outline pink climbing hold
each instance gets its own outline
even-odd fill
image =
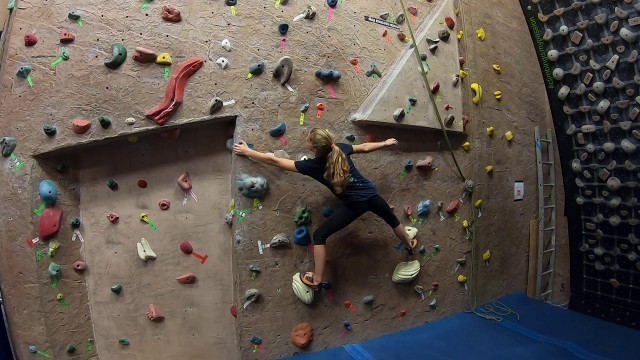
[[[46,240],[56,235],[60,228],[62,217],[63,211],[58,209],[46,208],[42,213],[39,219],[38,224],[38,235],[41,240]]]

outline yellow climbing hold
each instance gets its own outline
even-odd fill
[[[487,166],[485,168],[486,173],[491,173],[494,169],[495,168],[491,165]]]
[[[481,29],[476,30],[477,37],[482,41],[484,40],[486,36],[485,32],[483,28],[479,28]]]
[[[457,35],[456,35],[459,40],[463,37],[464,33],[462,30],[460,30]]]
[[[505,134],[505,137],[507,141],[511,141],[513,139],[513,135],[511,131],[507,131]]]
[[[460,16],[460,9],[458,8],[457,7],[454,11],[456,16]]]
[[[59,293],[56,295],[56,299],[58,300],[62,300],[63,298],[63,294]]]
[[[470,148],[470,142],[465,142],[464,144],[463,142],[462,148],[466,151],[468,151]]]
[[[172,65],[172,61],[171,57],[169,53],[163,53],[159,55],[156,60],[156,63],[160,65],[168,66]]]
[[[481,200],[483,199],[480,199],[478,200],[474,203],[475,208],[476,207],[480,207],[483,201]]]
[[[494,127],[492,126],[487,128],[486,127],[486,132],[487,136],[492,136],[494,133]]]
[[[490,250],[488,250],[482,255],[483,261],[488,261],[490,257]]]
[[[472,100],[474,104],[478,105],[482,97],[482,90],[481,86],[477,83],[473,83],[470,87],[474,94],[474,96]]]
[[[459,73],[461,79],[463,79],[468,76],[468,72],[463,70],[460,70]]]
[[[501,72],[501,66],[497,64],[493,64],[492,67],[494,71],[498,74],[502,73]]]
[[[502,92],[498,90],[499,91],[495,91],[494,94],[495,98],[498,100],[500,100],[502,96]]]
[[[461,274],[460,274],[457,279],[458,282],[461,283],[466,283],[467,279],[468,278]]]
[[[463,228],[465,228],[465,229],[469,227],[469,222],[466,220],[464,220],[462,224]]]

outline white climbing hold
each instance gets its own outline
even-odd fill
[[[402,262],[397,265],[392,276],[392,281],[395,283],[406,283],[411,281],[418,275],[420,268],[420,262],[417,260],[406,262]]]
[[[565,85],[558,91],[558,97],[559,99],[564,101],[567,97],[570,92],[570,90],[569,86]]]
[[[128,125],[132,125],[135,124],[136,120],[136,119],[132,117],[125,119],[125,123]]]
[[[230,52],[232,48],[231,45],[230,41],[227,39],[225,39],[221,41],[221,44],[222,48],[229,52]]]
[[[292,283],[292,288],[294,293],[299,300],[307,305],[312,303],[314,299],[314,291],[309,287],[303,283],[300,277],[300,273],[293,274]]]
[[[223,57],[219,57],[216,62],[220,67],[221,69],[225,69],[227,68],[229,63],[227,59]]]

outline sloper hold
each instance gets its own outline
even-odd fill
[[[174,6],[169,4],[163,6],[161,16],[163,20],[176,23],[181,21],[181,14],[179,10]]]
[[[315,72],[315,76],[324,82],[336,82],[341,78],[341,74],[339,71],[331,69],[328,69],[324,70],[318,70]]]
[[[50,208],[46,208],[42,213],[38,221],[38,236],[42,241],[49,239],[55,235],[56,235],[60,228],[63,213],[62,210]]]
[[[293,62],[291,58],[287,56],[283,56],[285,57],[280,58],[278,62],[276,63],[275,68],[273,72],[273,77],[277,79],[281,85],[286,84],[290,79],[292,75],[293,69]]]
[[[39,185],[39,195],[42,201],[49,206],[55,206],[57,199],[57,190],[55,185],[52,181],[48,180],[43,180]]]
[[[179,186],[183,191],[187,191],[191,190],[192,186],[189,173],[187,172],[182,173],[177,180],[177,183]]]
[[[116,43],[112,45],[112,57],[108,60],[104,62],[105,66],[112,70],[116,69],[122,65],[126,59],[127,55],[127,51],[123,44]]]
[[[1,152],[3,157],[9,157],[14,151],[17,145],[17,141],[15,137],[3,137],[0,141]]]
[[[249,73],[253,75],[253,76],[257,76],[263,73],[265,68],[265,64],[264,61],[261,61],[250,65],[249,69]]]
[[[270,128],[269,133],[270,136],[277,138],[279,138],[283,136],[286,130],[286,124],[283,122],[278,123],[275,127]]]
[[[140,63],[151,63],[155,62],[158,56],[154,51],[141,47],[135,47],[135,52],[133,56],[133,60]]]

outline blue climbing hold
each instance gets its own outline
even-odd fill
[[[344,325],[345,330],[350,331],[352,330],[352,327],[349,321],[344,321],[343,325]]]
[[[269,133],[272,137],[279,138],[283,136],[286,130],[286,125],[284,122],[280,122],[279,124],[272,128],[270,128]]]
[[[43,180],[39,186],[39,195],[41,199],[45,203],[50,206],[54,206],[57,201],[57,190],[55,185],[52,181],[48,180]]]
[[[327,2],[328,6],[332,8],[336,8],[338,1],[339,0],[327,0]]]
[[[32,345],[30,345],[29,348],[30,353],[36,353],[37,351],[36,346]]]
[[[320,79],[324,82],[337,82],[341,77],[341,73],[336,70],[329,69],[325,70],[318,70],[315,72],[315,76]]]
[[[283,35],[283,36],[287,34],[289,27],[290,26],[286,23],[282,23],[278,26],[278,30],[281,35]]]
[[[422,201],[418,204],[417,211],[418,216],[426,216],[429,214],[432,202],[430,201],[432,200],[426,200]]]
[[[308,228],[305,226],[300,226],[295,229],[293,237],[294,244],[301,246],[306,246],[309,244],[310,240],[310,236]]]
[[[322,210],[322,214],[324,218],[328,218],[330,216],[334,213],[334,210],[332,208],[328,207],[324,207]]]
[[[426,253],[426,247],[423,245],[422,245],[419,250],[419,253],[423,255]]]
[[[251,343],[255,345],[259,345],[262,344],[262,339],[260,337],[256,336],[252,336],[252,338],[250,340]]]

